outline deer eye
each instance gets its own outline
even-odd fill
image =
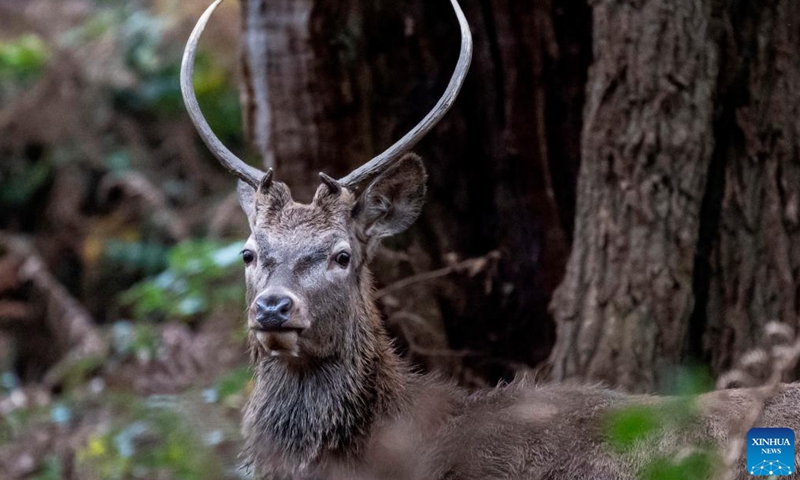
[[[345,251],[341,251],[343,252],[338,253],[335,258],[336,263],[340,265],[341,267],[345,268],[349,265],[351,258],[351,254]]]
[[[255,259],[255,255],[254,254],[251,250],[246,249],[241,252],[243,262],[247,265],[251,264]]]

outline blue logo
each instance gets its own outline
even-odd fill
[[[795,458],[795,435],[793,430],[788,428],[753,428],[748,431],[747,438],[747,471],[753,476],[786,476],[796,472]]]

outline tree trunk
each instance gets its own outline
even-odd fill
[[[242,2],[243,31],[242,42],[243,99],[245,120],[250,138],[260,154],[265,167],[276,167],[284,180],[294,186],[294,193],[300,198],[309,198],[313,193],[312,173],[320,164],[318,153],[321,125],[313,85],[315,58],[310,42],[310,33],[308,25],[314,0],[248,0]]]
[[[743,59],[734,68],[731,95],[732,128],[725,146],[724,182],[718,240],[712,253],[709,297],[703,352],[717,372],[728,369],[735,359],[761,339],[765,322],[776,320],[797,327],[800,310],[800,186],[800,52],[800,4],[792,0],[771,0],[763,2],[744,2],[730,13],[735,58]]]
[[[652,390],[661,382],[665,367],[681,361],[685,348],[686,334],[693,307],[693,270],[700,220],[700,211],[714,143],[714,100],[719,61],[708,0],[600,0],[593,2],[593,40],[594,60],[587,84],[574,242],[563,283],[557,289],[551,307],[557,323],[557,342],[550,357],[551,375],[556,380],[574,378],[586,382],[602,382],[631,390]]]

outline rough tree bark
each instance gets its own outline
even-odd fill
[[[550,357],[551,375],[556,380],[572,378],[587,382],[601,381],[630,390],[652,390],[658,385],[666,367],[680,361],[684,353],[687,329],[693,306],[693,266],[698,234],[701,207],[713,146],[714,100],[719,61],[708,0],[600,0],[593,2],[593,41],[594,61],[589,74],[581,144],[582,160],[579,178],[574,242],[563,283],[558,287],[551,305],[557,324],[557,342]]]
[[[724,138],[726,162],[720,170],[725,182],[718,187],[722,190],[718,238],[710,260],[711,268],[709,297],[702,353],[709,358],[715,371],[725,370],[739,356],[758,342],[763,334],[762,327],[766,322],[776,320],[798,327],[800,290],[800,122],[800,30],[800,3],[790,0],[771,0],[763,2],[741,2],[729,11],[734,59],[742,59],[734,65],[729,109],[733,118],[729,138]]]
[[[552,321],[544,307],[561,276],[567,253],[571,214],[559,215],[559,205],[569,212],[579,154],[573,146],[580,133],[580,113],[589,54],[589,14],[584,0],[563,1],[555,10],[549,0],[531,2],[464,0],[462,4],[473,30],[476,46],[472,69],[459,100],[443,122],[416,149],[426,161],[430,175],[428,207],[410,233],[388,243],[390,249],[411,252],[408,256],[392,254],[375,265],[380,283],[443,266],[452,252],[461,258],[480,256],[500,247],[503,261],[488,282],[459,279],[415,286],[403,292],[400,307],[429,319],[436,330],[448,332],[426,346],[481,352],[482,357],[500,357],[534,364],[546,358],[553,341]],[[367,2],[362,0],[288,1],[243,0],[244,106],[253,141],[269,164],[274,163],[279,177],[290,184],[301,199],[309,199],[319,169],[339,177],[380,151],[412,127],[436,102],[448,80],[458,53],[458,29],[448,1]],[[495,377],[508,373],[508,368],[489,368],[483,372]],[[558,119],[558,129],[547,129],[547,119]],[[559,73],[559,82],[545,82]]]

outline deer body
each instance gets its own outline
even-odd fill
[[[250,463],[264,479],[399,480],[567,479],[584,480],[638,479],[638,474],[651,458],[676,455],[685,447],[711,444],[724,446],[739,422],[756,403],[747,388],[707,393],[698,399],[698,423],[689,431],[660,431],[625,455],[614,450],[605,440],[605,422],[610,411],[635,405],[654,405],[671,401],[667,398],[625,394],[596,387],[547,385],[537,386],[519,382],[501,388],[471,394],[435,377],[414,374],[387,348],[385,357],[362,378],[352,378],[341,372],[339,376],[297,377],[270,361],[256,366],[256,387],[246,410],[244,429]],[[790,385],[768,402],[759,426],[788,427],[800,432],[800,385]],[[737,479],[749,478],[742,458],[736,468]],[[364,390],[348,391],[344,386],[362,383]],[[289,396],[280,397],[285,388]]]
[[[393,350],[373,301],[371,275],[365,266],[378,239],[404,229],[418,213],[424,193],[425,171],[419,158],[408,155],[358,193],[321,184],[311,205],[294,203],[285,184],[276,183],[258,191],[240,183],[240,199],[254,231],[245,246],[248,294],[251,355],[255,371],[255,388],[245,412],[244,427],[248,462],[263,479],[329,480],[633,479],[653,457],[677,455],[685,446],[722,445],[756,402],[751,390],[726,390],[700,396],[694,428],[660,430],[628,452],[617,452],[607,441],[606,421],[610,412],[636,405],[667,406],[671,398],[628,395],[596,387],[574,386],[537,386],[520,382],[485,392],[469,393],[436,377],[416,374]],[[789,427],[800,432],[800,385],[790,385],[767,404],[760,426]],[[286,312],[264,311],[258,300],[285,294],[293,307]],[[273,315],[282,317],[282,328],[264,327]],[[743,479],[747,476],[742,463],[738,469]]]
[[[287,185],[273,180],[273,171],[263,172],[239,160],[215,136],[200,112],[191,79],[197,42],[212,12],[222,0],[216,0],[200,19],[187,44],[181,71],[181,87],[189,114],[207,145],[222,164],[239,178],[239,199],[252,231],[242,253],[246,272],[249,340],[256,384],[247,406],[243,424],[247,462],[259,479],[338,480],[633,479],[653,456],[676,454],[684,445],[721,444],[756,402],[749,390],[734,390],[709,393],[699,399],[695,429],[662,429],[623,452],[612,449],[607,440],[604,422],[610,412],[633,405],[667,406],[668,398],[626,395],[595,387],[535,386],[520,382],[490,391],[470,393],[438,378],[416,374],[393,350],[374,304],[368,263],[381,239],[401,232],[415,221],[425,199],[426,172],[420,158],[406,152],[447,112],[464,81],[472,50],[469,28],[456,0],[450,0],[461,27],[461,51],[455,73],[441,100],[418,126],[381,154],[339,181],[320,173],[321,184],[310,204],[295,203]],[[791,385],[767,403],[760,425],[789,427],[800,433],[800,385]],[[742,465],[739,478],[747,477]]]

